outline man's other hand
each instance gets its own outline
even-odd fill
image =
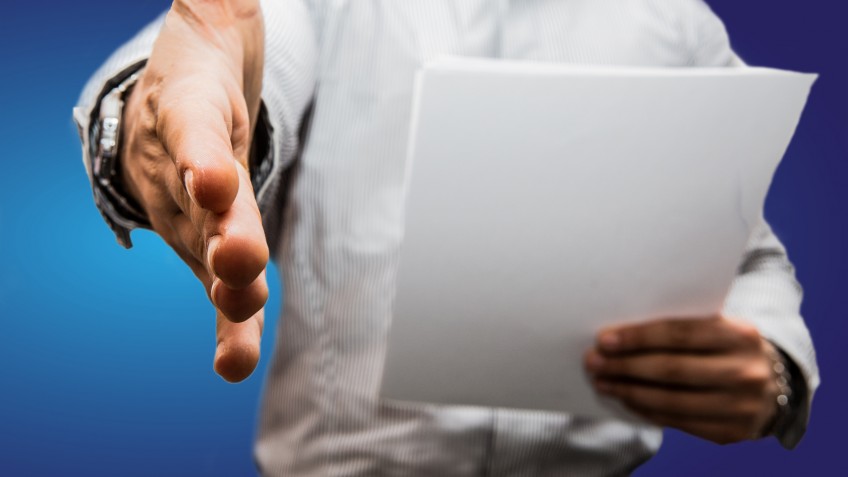
[[[700,319],[670,319],[623,325],[605,329],[598,333],[596,346],[585,354],[585,364],[599,393],[620,399],[628,408],[656,425],[676,428],[697,436],[722,444],[761,437],[776,414],[779,389],[772,372],[772,360],[769,355],[774,349],[751,324],[719,317]]]
[[[140,80],[131,93],[124,112],[124,132],[122,158],[122,180],[129,194],[143,207],[155,231],[175,250],[204,286],[217,312],[217,343],[214,370],[229,382],[241,381],[251,374],[258,362],[263,312],[268,293],[264,270],[270,256],[247,168],[252,134],[259,106],[263,63],[263,22],[258,0],[178,0],[173,3]]]

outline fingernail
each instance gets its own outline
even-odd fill
[[[614,350],[619,347],[620,343],[620,339],[617,333],[613,332],[604,332],[599,338],[599,343],[602,348],[609,350]]]
[[[592,351],[587,358],[586,363],[588,370],[592,372],[595,372],[602,368],[604,363],[604,359],[598,354]]]
[[[208,271],[212,274],[215,275],[213,264],[213,257],[220,243],[221,239],[220,235],[212,236],[207,244],[207,254],[206,258]]]
[[[188,195],[193,203],[198,206],[195,196],[195,193],[193,185],[193,173],[191,170],[187,170],[184,174],[184,185]]]

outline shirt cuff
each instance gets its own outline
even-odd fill
[[[126,248],[131,248],[130,231],[136,228],[150,228],[150,224],[142,209],[127,195],[119,181],[120,173],[116,174],[108,183],[103,183],[95,177],[93,164],[97,149],[97,138],[99,133],[101,104],[104,97],[116,88],[128,78],[142,69],[147,60],[141,60],[125,68],[107,80],[100,89],[92,108],[88,111],[80,107],[74,109],[74,119],[77,125],[82,145],[83,159],[91,186],[95,204],[109,227],[115,233],[117,241]],[[116,171],[120,171],[120,162],[115,163]]]
[[[809,417],[811,396],[808,391],[805,377],[800,368],[791,357],[776,345],[774,345],[787,367],[791,379],[790,386],[792,394],[790,400],[789,415],[774,429],[773,434],[783,447],[790,450],[795,448],[805,434]]]

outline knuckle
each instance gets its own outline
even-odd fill
[[[748,426],[762,413],[762,409],[761,402],[754,396],[742,399],[737,398],[736,401],[728,408],[733,409],[736,422]]]
[[[622,350],[638,350],[650,347],[654,339],[655,335],[650,331],[650,327],[641,326],[625,327],[618,331],[617,335],[620,343],[618,347]]]
[[[636,329],[622,329],[617,333],[620,343],[621,348],[626,349],[637,349],[642,347],[644,343],[641,332]]]
[[[669,321],[666,326],[666,332],[669,342],[673,347],[680,348],[688,347],[692,340],[693,335],[690,324],[685,321]]]
[[[602,369],[602,373],[608,375],[620,375],[624,373],[624,365],[621,359],[613,358],[606,358],[603,365]]]
[[[633,385],[616,385],[616,395],[624,401],[631,403],[638,400],[636,398],[636,393]]]
[[[656,409],[662,409],[666,411],[675,412],[679,410],[681,406],[681,401],[672,397],[666,393],[661,393],[645,391],[642,396],[645,401],[650,403],[650,406]]]
[[[667,359],[659,362],[657,365],[658,373],[661,379],[672,382],[678,382],[687,375],[683,365],[679,361]]]
[[[749,385],[761,389],[766,388],[771,380],[771,372],[765,363],[758,363],[745,366],[737,369],[736,379],[739,383]]]
[[[645,386],[637,384],[631,384],[626,386],[628,390],[627,399],[630,405],[645,412],[656,412],[661,410],[663,412],[672,411],[669,405],[673,403],[659,393]]]
[[[754,325],[744,322],[738,321],[735,322],[736,334],[738,335],[740,344],[747,348],[755,348],[760,346],[762,338],[758,329]]]

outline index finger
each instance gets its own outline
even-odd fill
[[[720,316],[701,318],[668,318],[637,323],[617,325],[603,329],[597,334],[597,345],[602,352],[613,353],[671,351],[685,351],[708,352],[745,347],[758,346],[760,342],[759,334],[753,326],[729,320]]]

